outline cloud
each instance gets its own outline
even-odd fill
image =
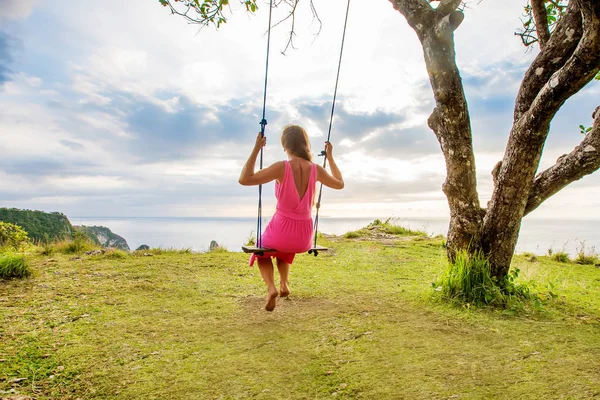
[[[0,9],[0,19],[4,18],[11,19],[20,19],[25,18],[29,16],[32,10],[39,2],[39,0],[3,0]]]
[[[5,82],[9,80],[13,72],[11,66],[14,60],[13,54],[14,48],[14,40],[7,32],[0,31],[0,86]]]
[[[60,140],[60,143],[65,146],[75,151],[83,151],[85,148],[86,147],[81,144],[73,141],[65,140]]]

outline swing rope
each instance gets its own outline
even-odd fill
[[[336,100],[340,73],[346,32],[349,11],[350,5],[350,0],[348,0],[346,12],[343,32],[340,51],[337,73],[330,118],[328,131],[327,142],[331,141],[330,140]],[[316,205],[316,213],[314,225],[314,240],[313,247],[316,248],[317,244],[318,225],[319,217],[319,213],[322,197],[323,185],[321,182],[320,186],[318,198]],[[324,149],[320,155],[324,157],[323,168],[325,168],[327,164],[327,159],[326,154]],[[315,250],[315,257],[318,253]]]
[[[269,15],[267,39],[266,61],[265,72],[264,88],[263,103],[262,118],[260,122],[261,130],[261,137],[265,137],[265,129],[267,124],[266,115],[266,104],[267,94],[268,72],[270,48],[271,26],[273,4],[273,0],[270,0]],[[257,247],[262,248],[262,183],[259,187],[258,211],[257,232]],[[260,169],[263,169],[263,149],[261,146],[260,153]]]

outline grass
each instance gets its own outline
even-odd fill
[[[344,234],[343,237],[347,239],[364,238],[384,238],[392,236],[427,236],[427,233],[422,231],[414,231],[399,225],[395,219],[389,218],[383,222],[377,219],[364,228],[355,231],[351,231]]]
[[[515,268],[504,278],[499,281],[491,275],[491,267],[487,258],[480,252],[471,255],[464,251],[457,253],[455,263],[448,263],[448,267],[445,273],[438,283],[433,283],[432,286],[441,293],[442,298],[455,302],[460,305],[471,304],[478,306],[489,306],[509,308],[514,307],[521,308],[525,306],[524,302],[532,298],[528,285],[515,283],[520,270]]]
[[[568,253],[564,252],[565,251],[561,251],[552,254],[552,259],[559,262],[563,263],[567,263],[570,262],[569,256]]]
[[[24,254],[18,254],[10,252],[5,253],[0,253],[0,279],[26,278],[32,275],[32,271],[30,266]]]
[[[272,314],[262,309],[266,292],[258,270],[247,266],[248,255],[240,253],[198,253],[170,251],[157,252],[152,257],[138,256],[115,258],[101,256],[35,255],[30,258],[34,278],[0,283],[0,397],[26,395],[36,399],[329,399],[455,399],[594,398],[600,395],[600,269],[593,266],[573,264],[570,268],[544,255],[531,262],[524,256],[516,256],[512,266],[521,270],[517,281],[544,293],[551,291],[555,294],[544,298],[542,308],[510,313],[506,310],[460,308],[433,301],[431,283],[442,275],[446,266],[442,239],[397,237],[380,240],[320,239],[331,251],[316,256],[298,255],[291,271],[291,297],[280,301]]]

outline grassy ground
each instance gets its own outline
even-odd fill
[[[527,305],[521,310],[484,310],[460,309],[434,301],[431,283],[445,270],[442,239],[385,237],[374,240],[331,238],[321,241],[333,250],[318,256],[298,255],[292,268],[290,300],[281,300],[272,314],[262,309],[266,292],[257,269],[248,267],[245,254],[224,252],[199,254],[164,252],[152,256],[115,254],[30,256],[33,278],[0,282],[0,399],[25,395],[37,399],[326,399],[600,399],[600,267],[561,263],[542,256],[532,262],[517,256],[513,266],[521,269],[520,281],[534,282],[544,302],[542,310]]]

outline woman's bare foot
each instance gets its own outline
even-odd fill
[[[267,301],[265,305],[265,310],[269,311],[273,311],[274,310],[276,306],[276,302],[278,295],[277,289],[272,292],[270,291],[268,294]]]
[[[290,295],[290,291],[289,286],[287,283],[280,283],[280,297],[284,298],[289,296]]]

